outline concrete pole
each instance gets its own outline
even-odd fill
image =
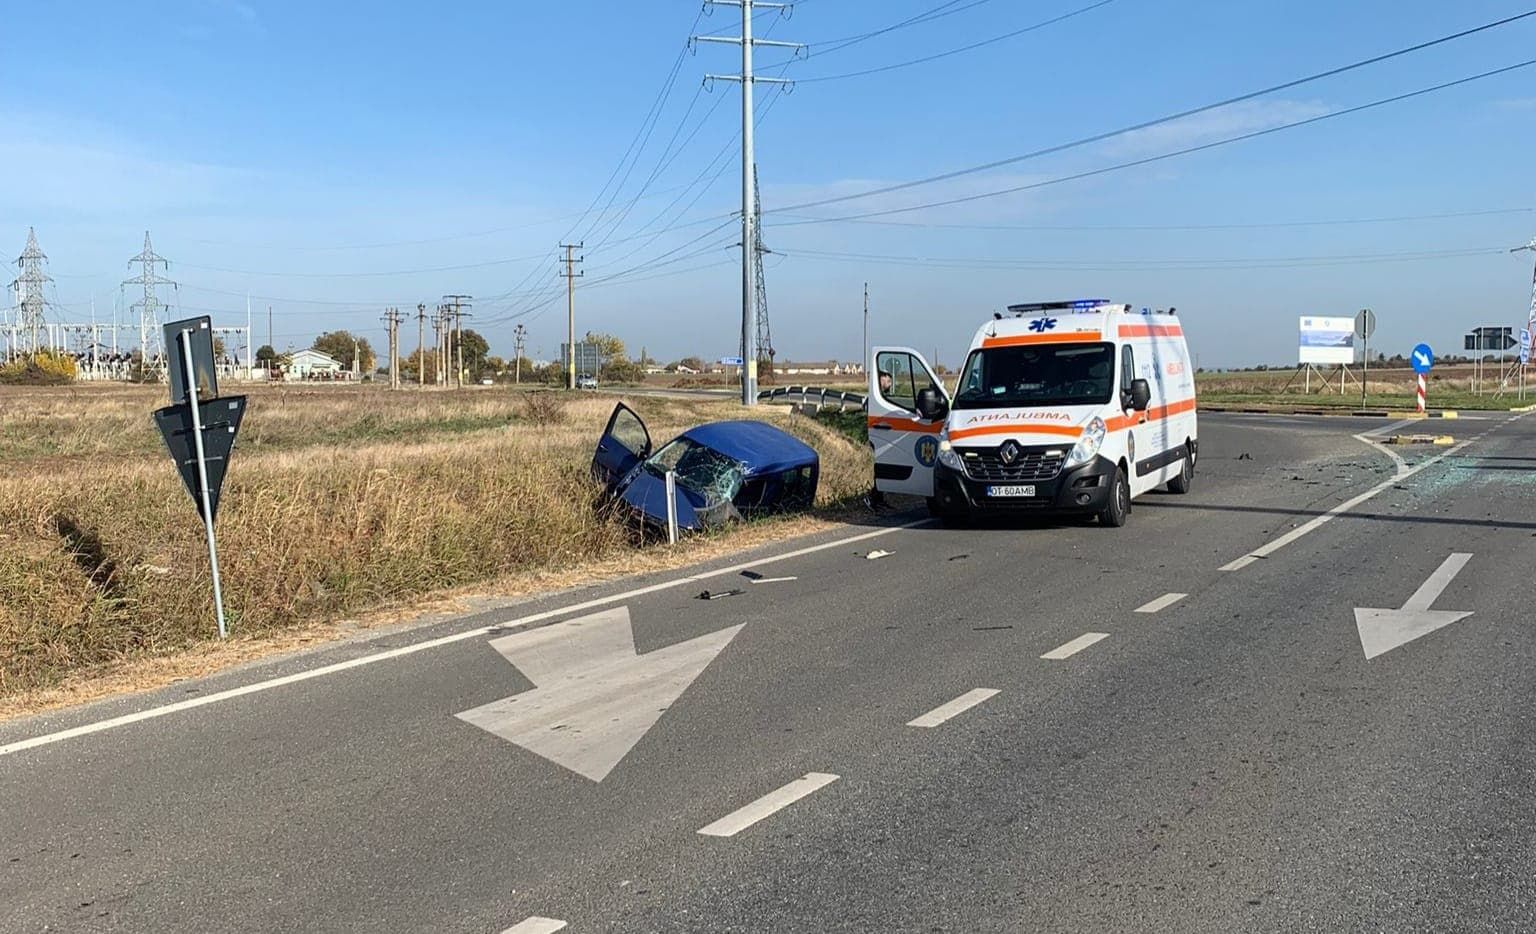
[[[753,49],[752,32],[753,0],[742,0],[742,36],[741,40],[742,62],[741,86],[742,94],[742,278],[742,365],[741,401],[744,406],[756,405],[756,384],[757,352],[756,348],[755,269],[752,253],[755,244],[753,208],[754,202],[754,144]]]

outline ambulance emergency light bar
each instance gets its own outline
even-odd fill
[[[1085,299],[1079,300],[1015,304],[1007,306],[1008,312],[1016,314],[1024,314],[1037,312],[1071,310],[1086,310],[1100,307],[1109,304],[1108,299]]]
[[[1102,310],[1108,308],[1118,308],[1128,313],[1132,310],[1130,305],[1111,305],[1107,299],[1084,299],[1078,300],[1015,304],[1007,306],[1007,312],[1020,316],[1028,314],[1056,311],[1079,311]],[[1155,313],[1149,308],[1143,307],[1141,312],[1148,315]],[[1170,307],[1165,314],[1176,315],[1176,308]],[[1164,314],[1163,310],[1158,310],[1156,314]]]

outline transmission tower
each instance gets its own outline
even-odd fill
[[[36,353],[40,347],[39,333],[45,326],[44,312],[47,304],[44,293],[44,286],[53,280],[43,272],[43,264],[47,262],[47,258],[38,245],[33,228],[29,228],[29,233],[24,251],[16,262],[21,271],[19,276],[11,284],[16,291],[18,313],[14,343],[23,345],[27,354]]]
[[[770,383],[774,382],[774,362],[775,352],[771,339],[765,279],[763,269],[763,254],[770,252],[764,245],[762,237],[760,190],[756,165],[753,169],[753,228],[755,239],[753,261],[755,269],[756,327],[756,353],[761,380]],[[743,355],[748,348],[742,347]]]
[[[141,268],[138,276],[124,281],[120,286],[139,285],[143,288],[143,297],[130,307],[139,311],[140,346],[142,365],[147,368],[151,359],[159,353],[151,354],[152,345],[157,348],[160,340],[159,311],[166,306],[158,299],[156,288],[161,285],[169,285],[174,289],[178,288],[175,282],[158,274],[157,264],[168,270],[168,261],[153,252],[150,235],[146,230],[142,252],[128,261],[129,269],[137,262]]]

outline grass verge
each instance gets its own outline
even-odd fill
[[[807,520],[777,521],[695,541],[663,555],[637,549],[626,527],[592,509],[596,491],[585,476],[593,445],[612,407],[612,398],[485,392],[407,392],[329,387],[320,390],[253,390],[251,408],[231,463],[219,516],[220,558],[232,643],[213,647],[211,586],[200,524],[147,416],[162,398],[157,388],[26,390],[0,398],[0,631],[0,709],[31,710],[40,696],[77,697],[92,683],[126,677],[135,687],[149,686],[137,672],[175,671],[177,656],[214,661],[278,650],[331,634],[339,620],[384,609],[407,610],[430,597],[494,586],[510,594],[692,559],[804,530]],[[831,517],[853,507],[869,476],[868,448],[837,429],[783,409],[764,407],[758,414],[813,444],[823,459],[817,509]],[[658,442],[697,422],[740,415],[730,403],[645,399],[634,402]]]

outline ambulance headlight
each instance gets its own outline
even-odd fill
[[[946,467],[957,471],[964,472],[963,460],[947,439],[939,442],[938,461]]]
[[[1102,418],[1094,417],[1086,427],[1081,437],[1068,456],[1066,466],[1071,467],[1085,464],[1093,460],[1098,454],[1106,435],[1106,426]]]

